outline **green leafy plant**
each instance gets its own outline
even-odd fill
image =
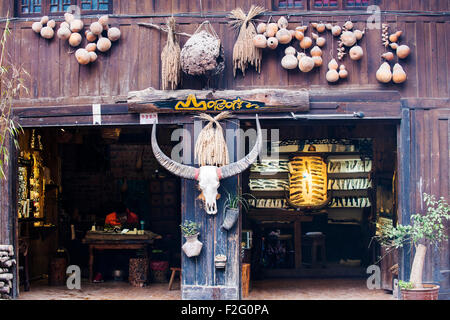
[[[199,232],[200,225],[195,222],[188,220],[187,220],[182,224],[180,226],[181,230],[184,236],[192,236],[198,234]]]
[[[16,123],[12,117],[11,112],[14,98],[18,97],[22,90],[25,93],[29,92],[24,84],[25,82],[23,76],[29,76],[26,70],[12,63],[7,61],[7,41],[10,34],[10,28],[9,30],[10,21],[7,17],[3,33],[0,40],[0,94],[0,110],[1,114],[0,121],[0,179],[6,179],[5,168],[7,167],[9,158],[9,145],[11,137],[16,148],[19,148],[18,135],[22,129],[19,124]]]
[[[243,196],[255,197],[253,195],[246,193],[241,195],[237,194],[233,194],[226,191],[226,195],[224,205],[224,209],[228,208],[231,209],[238,209],[240,204],[247,212],[249,208],[249,203],[247,199]]]
[[[414,245],[415,250],[413,264],[411,270],[410,282],[414,288],[422,288],[422,276],[426,252],[429,245],[437,247],[443,242],[448,239],[446,222],[450,220],[450,210],[449,205],[446,200],[442,197],[437,200],[435,196],[424,193],[424,200],[426,208],[424,213],[411,215],[411,223],[407,225],[399,224],[395,227],[391,225],[385,226],[381,228],[381,234],[374,237],[380,244],[387,248],[388,252],[398,248],[402,248],[406,244]]]
[[[402,281],[404,280],[399,280],[398,284],[401,289],[404,290],[410,290],[414,288],[414,284],[410,282]]]

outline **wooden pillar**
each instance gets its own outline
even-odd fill
[[[208,215],[203,208],[201,201],[196,199],[200,193],[197,181],[182,179],[182,221],[189,220],[197,222],[201,225],[199,239],[203,244],[202,250],[199,256],[189,258],[182,251],[182,299],[203,300],[228,300],[241,298],[241,266],[240,255],[241,219],[228,231],[221,229],[224,216],[223,208],[226,192],[237,193],[240,188],[240,176],[235,176],[220,181],[219,193],[223,196],[217,200],[218,210],[217,215]],[[191,133],[191,139],[184,141],[183,150],[190,150],[190,157],[194,160],[194,144],[196,140],[194,136],[194,124],[188,123],[183,126]],[[214,263],[214,257],[219,254],[227,255],[226,269],[216,269]],[[235,161],[236,153],[231,150],[236,148],[236,134],[234,141],[227,140],[230,157],[230,161]],[[236,119],[223,123],[223,129],[235,129],[239,127]],[[195,127],[201,128],[198,122]],[[182,239],[181,246],[186,240]]]
[[[302,266],[302,241],[301,236],[302,238],[301,225],[301,221],[298,219],[294,221],[294,237],[295,257],[295,268],[299,270]]]
[[[402,110],[402,117],[397,136],[398,142],[398,173],[399,180],[398,191],[398,201],[399,205],[398,207],[399,223],[406,225],[410,223],[410,215],[412,196],[410,183],[411,179],[411,147],[412,143],[411,138],[411,126],[410,111],[406,105]],[[398,259],[399,263],[399,280],[409,281],[411,260],[411,251],[409,245],[407,244],[401,249],[399,249],[399,255]]]

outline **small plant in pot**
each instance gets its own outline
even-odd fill
[[[197,256],[200,254],[203,244],[198,240],[199,230],[200,225],[190,220],[186,220],[180,227],[183,234],[186,240],[186,241],[182,247],[183,252],[189,257]]]
[[[404,300],[435,300],[438,298],[439,286],[431,284],[424,284],[422,278],[426,254],[428,245],[437,247],[448,239],[447,232],[446,222],[450,220],[450,209],[446,200],[442,197],[438,200],[433,196],[424,193],[424,201],[426,205],[426,212],[423,214],[415,214],[411,216],[411,222],[408,226],[399,224],[395,227],[391,226],[382,227],[380,235],[374,237],[379,243],[387,248],[388,252],[397,248],[401,248],[406,244],[414,245],[415,251],[409,282],[399,281],[399,286]]]
[[[239,207],[241,204],[244,210],[248,210],[249,206],[248,200],[243,195],[253,196],[249,194],[245,194],[241,195],[237,194],[232,194],[227,191],[226,199],[224,205],[224,209],[225,215],[224,220],[222,224],[222,228],[226,230],[230,230],[236,222],[239,216]]]

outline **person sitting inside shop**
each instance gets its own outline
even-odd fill
[[[107,215],[105,221],[105,225],[109,225],[115,227],[119,227],[132,229],[133,228],[137,228],[139,223],[138,215],[130,211],[123,203],[119,203],[117,206],[115,211]]]

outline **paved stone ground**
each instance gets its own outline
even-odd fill
[[[367,290],[364,279],[274,279],[270,280],[253,281],[249,297],[245,300],[312,300],[351,300],[355,299],[362,300],[393,300],[392,295],[382,290]],[[80,290],[69,290],[65,287],[49,287],[44,280],[39,283],[32,283],[32,289],[28,292],[21,291],[19,299],[30,300],[144,300],[176,300],[181,299],[181,290],[174,290],[168,291],[168,283],[159,284],[153,283],[143,288],[134,287],[125,282],[109,282],[94,284],[83,281]],[[175,282],[173,289],[179,289],[179,283]]]

